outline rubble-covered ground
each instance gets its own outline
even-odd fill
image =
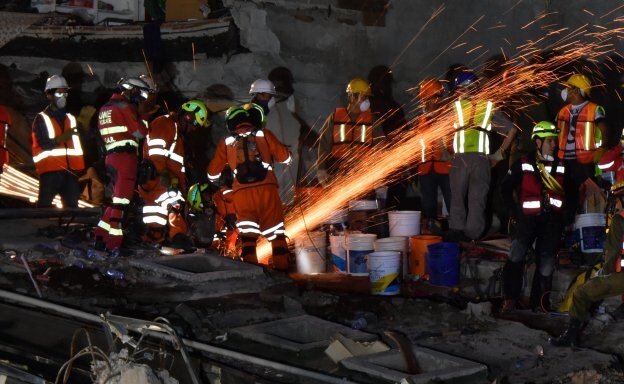
[[[586,328],[582,342],[583,348],[556,348],[548,345],[548,337],[564,330],[566,318],[562,316],[521,311],[497,318],[497,299],[479,301],[462,294],[462,290],[431,290],[430,298],[414,298],[408,285],[401,296],[375,296],[353,290],[312,289],[309,285],[296,283],[285,274],[278,272],[268,272],[259,278],[231,281],[228,290],[213,282],[187,282],[167,275],[130,266],[132,259],[163,257],[160,253],[144,249],[130,258],[116,260],[98,259],[84,252],[89,239],[80,236],[88,231],[88,226],[68,234],[59,234],[56,223],[44,220],[5,220],[1,222],[6,229],[0,239],[4,255],[0,257],[0,288],[37,298],[34,280],[44,300],[97,315],[107,313],[146,320],[167,318],[182,337],[210,344],[228,346],[223,342],[232,328],[306,314],[313,315],[339,324],[351,325],[354,319],[365,319],[363,330],[379,335],[389,346],[393,344],[383,332],[393,330],[405,334],[411,343],[485,364],[488,368],[488,382],[535,383],[615,383],[624,381],[620,359],[624,325],[613,312],[598,316]],[[248,344],[248,353],[266,357],[266,351]],[[298,358],[288,353],[271,357],[293,363]],[[70,339],[55,347],[62,351],[69,351]],[[3,333],[9,333],[16,325],[5,323]],[[29,277],[21,256],[27,260],[33,279]],[[250,376],[260,381],[261,372],[252,372]],[[420,283],[419,292],[426,291],[426,283]]]

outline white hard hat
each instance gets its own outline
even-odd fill
[[[57,75],[52,75],[47,79],[46,84],[44,90],[46,92],[56,89],[68,89],[70,88],[66,80],[63,76]]]
[[[148,84],[144,81],[138,78],[130,77],[127,78],[123,77],[117,82],[117,84],[121,90],[131,90],[135,88],[139,90],[140,95],[143,99],[147,99],[149,94],[152,90]]]
[[[275,85],[270,81],[265,79],[258,79],[252,83],[249,92],[250,95],[254,95],[258,93],[266,93],[276,95]]]

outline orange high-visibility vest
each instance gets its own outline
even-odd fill
[[[336,108],[334,115],[333,138],[333,143],[331,153],[332,157],[340,158],[348,155],[351,148],[355,145],[372,145],[373,141],[373,126],[372,128],[373,118],[370,110],[360,113],[357,117],[355,121],[352,121],[346,108]]]
[[[576,158],[579,163],[586,164],[593,162],[593,152],[602,145],[601,138],[601,133],[599,129],[596,129],[595,116],[597,110],[599,106],[592,102],[588,102],[579,112],[575,127],[574,137]],[[559,111],[557,118],[557,125],[560,131],[559,136],[559,146],[558,157],[564,159],[567,140],[570,129],[571,113],[571,106],[569,103]]]
[[[421,161],[417,166],[417,175],[423,175],[428,174],[433,171],[434,173],[441,174],[448,174],[450,167],[450,163],[448,160],[444,160],[444,152],[449,150],[446,146],[445,138],[435,138],[427,142],[421,139],[420,141],[421,153]],[[425,115],[421,115],[417,120],[416,124],[418,132],[427,131],[431,126],[431,121],[429,117]]]
[[[71,140],[59,144],[54,148],[50,150],[43,150],[37,140],[35,133],[33,131],[32,136],[32,153],[37,173],[40,175],[47,172],[65,170],[81,171],[85,168],[84,164],[83,153],[79,137],[77,133],[72,134]],[[48,137],[51,139],[61,135],[64,131],[76,129],[76,120],[74,116],[68,113],[66,114],[63,130],[55,119],[51,119],[45,112],[38,113],[42,117],[47,129]]]

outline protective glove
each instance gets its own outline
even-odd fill
[[[326,186],[329,182],[329,176],[326,170],[322,169],[318,169],[317,172],[317,178],[319,182],[322,186]]]
[[[226,227],[229,229],[235,229],[236,227],[237,216],[233,213],[227,213],[224,219]]]
[[[83,107],[82,107],[79,114],[76,118],[76,120],[83,128],[87,129],[91,126],[90,125],[93,115],[98,111],[93,106],[87,105]]]

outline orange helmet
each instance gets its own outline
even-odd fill
[[[444,90],[444,87],[441,81],[434,79],[425,79],[420,83],[418,96],[421,100],[425,100],[437,95],[441,95]]]

